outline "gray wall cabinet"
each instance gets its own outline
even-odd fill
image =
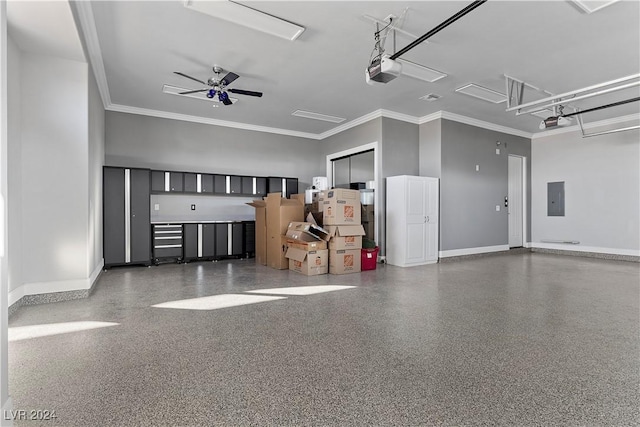
[[[150,171],[143,169],[135,169],[111,167],[104,167],[103,172],[104,189],[103,212],[104,216],[103,227],[103,246],[105,267],[117,265],[136,264],[149,264],[151,260],[150,239],[150,208],[149,204],[150,190]]]

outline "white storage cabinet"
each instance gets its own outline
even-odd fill
[[[405,267],[436,263],[438,259],[439,219],[439,182],[437,178],[404,175],[386,178],[386,262],[392,265]]]

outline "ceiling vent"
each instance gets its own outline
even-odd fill
[[[398,58],[398,62],[402,63],[402,74],[418,79],[423,80],[429,82],[434,82],[448,76],[447,74],[427,67],[417,63],[410,61],[404,59]]]
[[[297,110],[292,113],[293,117],[294,116],[323,121],[335,123],[341,123],[347,119],[344,118],[333,116],[312,112],[301,110]]]
[[[292,41],[297,39],[306,28],[280,18],[245,5],[231,1],[184,0],[184,6],[189,9],[256,30],[262,32]]]
[[[496,91],[477,85],[473,83],[468,84],[455,90],[457,92],[480,99],[493,103],[499,103],[507,101],[506,95]]]
[[[598,1],[594,0],[572,0],[574,4],[576,4],[580,9],[589,14],[593,13],[613,4],[619,1],[619,0]]]
[[[421,100],[432,102],[437,100],[443,97],[437,94],[431,93],[429,94],[427,94],[419,98]]]

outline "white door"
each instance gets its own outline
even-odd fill
[[[508,160],[508,187],[509,247],[523,247],[523,217],[524,213],[523,206],[524,199],[523,198],[523,157],[509,155]]]
[[[426,214],[427,200],[426,196],[427,192],[426,187],[427,183],[418,177],[408,177],[406,184],[406,228],[406,243],[405,251],[406,257],[405,261],[407,264],[418,263],[422,263],[426,260],[427,238],[426,240],[427,233]]]

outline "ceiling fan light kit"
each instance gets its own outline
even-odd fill
[[[168,88],[175,88],[174,86],[164,85],[163,92],[186,96],[200,93],[204,93],[207,98],[215,101],[216,94],[219,102],[225,105],[232,105],[236,100],[229,97],[228,92],[249,96],[258,97],[262,97],[262,92],[252,91],[233,88],[227,88],[227,86],[234,82],[241,76],[232,72],[228,72],[224,77],[220,78],[220,74],[224,71],[222,67],[214,65],[213,70],[215,77],[211,77],[205,83],[204,81],[181,72],[175,71],[174,74],[187,78],[208,87],[192,90],[187,90],[176,92],[172,92],[165,90]]]

